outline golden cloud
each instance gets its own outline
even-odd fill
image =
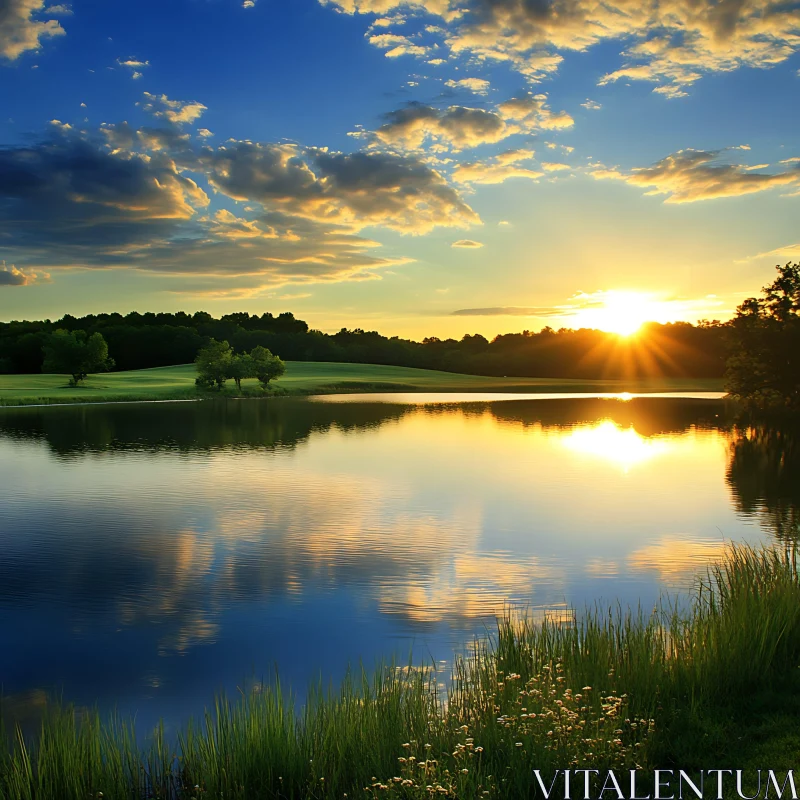
[[[446,87],[457,89],[466,89],[476,94],[483,95],[487,94],[490,87],[490,81],[473,77],[457,80],[451,79],[445,82]]]
[[[139,105],[147,112],[164,119],[173,124],[178,125],[195,122],[208,108],[199,102],[171,100],[165,94],[155,95],[144,91],[144,99]]]
[[[373,147],[385,146],[417,151],[427,144],[433,150],[448,150],[459,151],[502,141],[516,134],[528,134],[541,130],[563,129],[574,125],[572,117],[564,111],[554,112],[548,107],[546,94],[524,94],[501,103],[493,110],[454,105],[442,109],[423,104],[412,104],[385,115],[385,123],[372,132],[357,131],[354,135],[367,141]]]
[[[800,169],[792,169],[775,173],[763,173],[739,164],[724,163],[721,159],[724,150],[708,151],[687,149],[671,154],[650,167],[641,167],[627,171],[596,164],[592,166],[590,173],[594,178],[620,180],[632,185],[648,189],[647,195],[667,195],[666,203],[684,203],[717,198],[732,197],[764,191],[775,187],[790,186],[800,182]]]
[[[635,0],[555,0],[533,3],[528,0],[440,0],[424,4],[419,0],[319,0],[324,5],[333,6],[346,13],[381,14],[404,7],[418,7],[447,23],[445,43],[453,53],[466,52],[481,60],[504,61],[534,82],[550,75],[560,67],[563,51],[584,51],[602,42],[621,41],[630,42],[622,53],[624,64],[600,78],[601,85],[623,79],[652,81],[659,85],[658,91],[668,97],[681,97],[689,86],[708,72],[725,72],[744,67],[767,68],[788,60],[800,47],[800,8],[795,4],[772,0],[688,3],[683,0],[657,0],[646,5]]]
[[[519,162],[532,159],[535,154],[533,150],[527,149],[517,149],[504,152],[487,161],[458,164],[453,173],[453,177],[456,182],[467,184],[498,184],[512,178],[523,178],[535,180],[543,176],[542,172],[520,166]]]
[[[0,287],[9,286],[26,286],[35,283],[48,281],[50,277],[49,274],[26,269],[19,269],[13,264],[7,266],[4,260],[0,266]]]
[[[45,10],[43,0],[4,0],[0,5],[0,59],[14,61],[26,52],[39,50],[44,38],[62,35],[66,33],[57,20],[53,19],[42,20],[33,18],[44,10],[49,13],[64,13],[64,6]]]
[[[23,285],[46,275],[42,270],[64,268],[132,268],[192,279],[193,289],[202,294],[220,292],[212,278],[226,277],[225,291],[249,297],[279,285],[375,279],[380,269],[409,263],[404,256],[381,257],[372,253],[379,243],[356,234],[365,227],[378,226],[409,234],[423,234],[435,227],[467,228],[481,220],[443,175],[415,157],[380,153],[336,153],[293,145],[228,141],[222,147],[200,146],[177,127],[134,129],[125,123],[104,126],[95,135],[58,123],[44,142],[0,151],[0,200],[6,212],[0,223],[0,258],[18,262],[23,253],[28,270],[5,269],[0,276],[4,285]],[[208,215],[209,197],[192,176],[205,180],[223,196],[247,204],[240,212],[222,206]],[[14,175],[14,181],[2,181],[3,173]],[[169,111],[182,115],[184,104]]]

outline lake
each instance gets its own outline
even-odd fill
[[[337,681],[349,664],[372,666],[381,658],[447,663],[506,610],[561,619],[594,602],[653,605],[661,593],[682,597],[704,565],[720,556],[728,542],[768,543],[796,524],[795,481],[784,486],[782,444],[734,431],[725,402],[707,397],[601,398],[573,396],[518,398],[384,395],[262,400],[0,409],[0,677],[5,709],[21,718],[39,713],[49,697],[135,715],[145,730],[161,716],[172,729],[212,700],[214,693],[274,675],[301,691],[315,677]]]

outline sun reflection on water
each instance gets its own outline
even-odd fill
[[[220,687],[236,690],[248,668],[278,663],[286,681],[303,688],[312,670],[334,675],[343,664],[391,657],[450,658],[493,629],[496,614],[518,621],[571,625],[588,605],[652,606],[664,590],[683,596],[707,564],[722,555],[725,540],[759,542],[765,537],[750,516],[774,499],[777,514],[795,497],[769,494],[788,442],[738,442],[736,453],[711,401],[617,395],[612,398],[513,399],[503,402],[429,403],[430,395],[416,395],[414,407],[395,404],[234,401],[224,404],[47,410],[0,416],[0,515],[0,599],[5,647],[0,649],[0,673],[16,680],[3,688],[39,714],[38,685],[67,686],[69,700],[92,697],[103,710],[124,706],[147,720],[179,720],[188,708],[200,710]],[[105,653],[101,664],[84,659],[87,648]]]
[[[625,470],[663,454],[670,449],[669,442],[660,438],[647,438],[639,434],[632,426],[624,428],[607,419],[598,424],[576,427],[562,439],[564,446],[581,454],[602,458],[620,466]]]

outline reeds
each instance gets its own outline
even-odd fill
[[[691,740],[692,725],[720,704],[728,704],[781,680],[800,664],[800,585],[793,553],[736,547],[699,584],[688,611],[665,603],[652,610],[591,610],[570,624],[504,618],[490,641],[479,643],[444,679],[432,669],[381,667],[375,674],[351,673],[336,691],[315,685],[301,709],[277,681],[233,700],[219,698],[210,710],[170,744],[160,727],[139,747],[131,724],[61,708],[49,713],[35,737],[11,730],[6,750],[0,749],[0,797],[4,800],[86,800],[90,798],[232,798],[454,797],[531,797],[535,790],[533,771],[575,767],[605,769],[653,768],[675,760],[675,740],[703,767],[703,739]]]

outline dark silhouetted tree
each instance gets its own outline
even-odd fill
[[[762,408],[782,407],[800,411],[800,263],[778,266],[778,278],[763,289],[763,297],[746,299],[737,310],[737,314],[731,324],[732,338],[732,352],[727,365],[727,390],[750,405]]]
[[[249,353],[259,345],[285,360],[366,363],[433,369],[470,374],[562,378],[686,377],[723,377],[731,325],[712,322],[693,326],[686,323],[648,324],[634,337],[626,339],[596,330],[545,329],[500,335],[489,340],[477,333],[460,339],[434,337],[413,341],[358,328],[329,335],[312,329],[289,313],[252,315],[242,312],[216,319],[206,312],[178,313],[100,313],[77,318],[68,314],[53,323],[49,320],[0,322],[0,371],[11,373],[36,373],[42,370],[42,344],[57,329],[101,333],[119,370],[128,370],[191,363],[210,340],[228,341],[234,353]]]

